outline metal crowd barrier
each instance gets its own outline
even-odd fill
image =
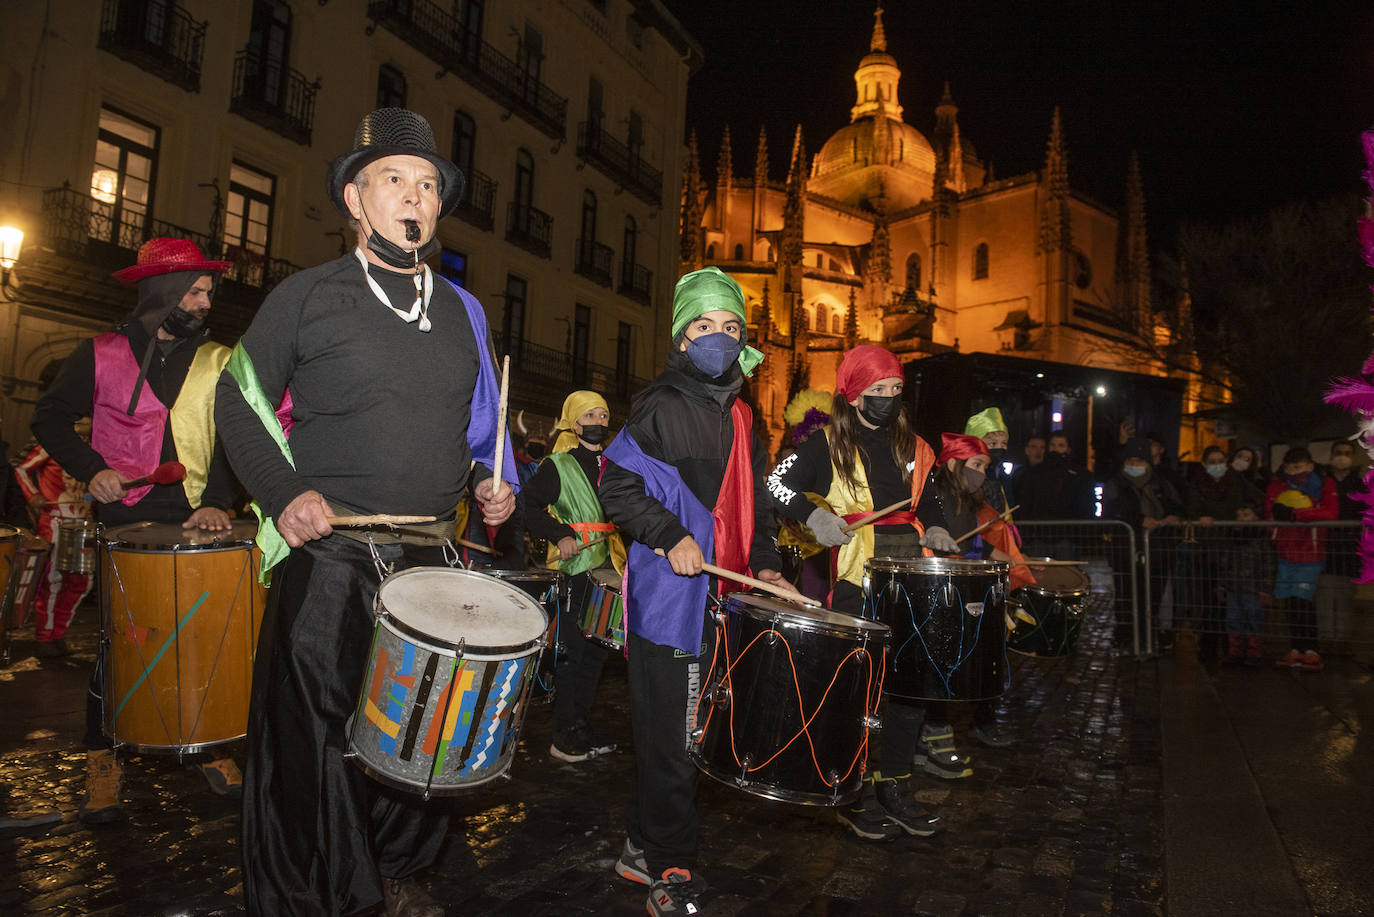
[[[1018,518],[1015,523],[1022,537],[1022,552],[1029,557],[1050,557],[1057,560],[1086,561],[1083,569],[1090,579],[1093,602],[1112,606],[1118,646],[1124,649],[1128,645],[1136,656],[1142,655],[1144,629],[1141,625],[1141,609],[1137,537],[1130,525],[1117,520],[1024,520]]]
[[[1153,652],[1157,633],[1193,631],[1203,654],[1216,655],[1227,650],[1228,634],[1253,629],[1255,616],[1263,619],[1259,632],[1266,660],[1285,654],[1291,640],[1302,648],[1341,653],[1374,643],[1374,593],[1350,582],[1359,572],[1359,521],[1292,522],[1219,520],[1208,526],[1195,521],[1166,526],[1144,533],[1141,566],[1143,585],[1141,604],[1146,652]],[[1311,562],[1320,566],[1281,569],[1280,560]],[[1300,549],[1284,559],[1282,548],[1290,539]],[[1315,612],[1315,635],[1313,631],[1311,612]],[[1228,607],[1233,615],[1228,628]],[[1297,537],[1281,535],[1292,531]]]

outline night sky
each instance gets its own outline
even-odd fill
[[[943,81],[950,80],[963,138],[1002,178],[1041,168],[1053,107],[1062,107],[1072,186],[1113,207],[1121,207],[1129,153],[1140,152],[1153,246],[1168,244],[1181,220],[1221,223],[1232,217],[1258,213],[1293,199],[1362,190],[1359,133],[1374,123],[1374,2],[1191,0],[1173,3],[1101,0],[1023,3],[953,0],[940,3],[888,1],[884,16],[889,50],[903,71],[898,95],[907,122],[930,136]],[[805,0],[742,0],[733,4],[664,0],[667,6],[706,50],[706,62],[689,84],[687,128],[697,130],[706,178],[712,179],[722,127],[731,126],[736,174],[751,175],[759,126],[767,127],[774,179],[783,174],[795,124],[803,126],[809,156],[848,119],[854,96],[853,74],[872,33],[872,3]]]

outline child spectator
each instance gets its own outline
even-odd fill
[[[1318,634],[1314,600],[1317,582],[1324,566],[1327,530],[1315,527],[1285,527],[1278,529],[1275,538],[1279,558],[1274,596],[1287,611],[1293,648],[1275,663],[1276,667],[1319,673],[1324,663],[1316,650]],[[1311,522],[1337,519],[1338,501],[1335,481],[1315,472],[1315,465],[1307,448],[1295,447],[1287,450],[1278,473],[1270,481],[1266,495],[1266,514],[1268,518],[1286,522]]]

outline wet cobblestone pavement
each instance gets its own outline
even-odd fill
[[[1114,655],[1104,625],[1087,631],[1075,657],[1062,661],[1015,658],[1013,686],[999,707],[999,721],[1018,741],[1008,750],[973,747],[975,774],[960,781],[916,776],[916,798],[946,821],[946,833],[931,839],[907,838],[880,844],[858,840],[836,822],[833,812],[763,800],[706,778],[699,783],[703,849],[696,868],[710,885],[706,914],[1089,915],[1150,915],[1164,912],[1158,663]],[[83,790],[82,705],[96,641],[92,610],[84,606],[69,639],[77,652],[66,659],[35,660],[21,631],[12,667],[0,671],[4,716],[0,731],[0,815],[14,820],[56,810],[62,822],[0,830],[0,914],[240,914],[238,803],[209,794],[202,779],[169,756],[127,756],[123,796],[130,818],[113,826],[86,827],[75,818]],[[646,892],[610,872],[622,844],[627,792],[633,772],[623,663],[609,661],[594,716],[600,729],[623,744],[617,753],[574,766],[549,759],[549,706],[532,706],[510,781],[446,802],[456,817],[440,864],[421,879],[451,914],[641,914]]]

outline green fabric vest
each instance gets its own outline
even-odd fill
[[[559,496],[551,508],[556,518],[574,529],[579,543],[584,545],[607,531],[604,512],[589,481],[574,457],[567,452],[550,454],[546,460],[553,462],[561,481]],[[560,561],[559,566],[566,575],[575,575],[600,566],[610,557],[609,542],[604,541],[583,550],[567,561]],[[598,529],[591,529],[589,525],[596,525]]]

